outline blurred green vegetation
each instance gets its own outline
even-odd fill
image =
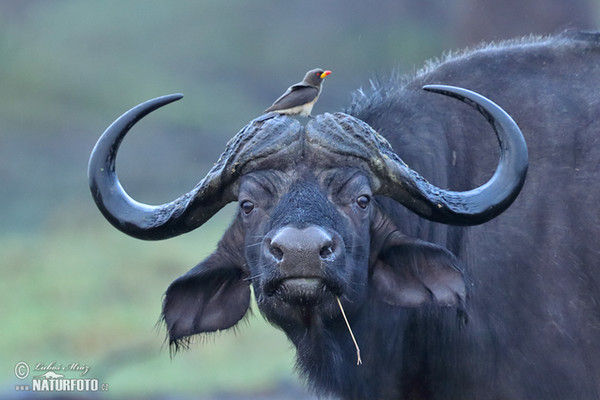
[[[164,329],[156,327],[164,291],[170,282],[210,254],[234,212],[232,205],[196,232],[164,242],[142,242],[125,236],[107,224],[94,206],[87,187],[87,159],[100,133],[122,112],[147,99],[174,92],[185,92],[186,98],[144,119],[126,139],[120,152],[118,170],[123,185],[132,196],[146,203],[162,203],[188,191],[207,171],[223,149],[226,141],[270,104],[287,86],[300,80],[306,70],[318,66],[333,70],[314,112],[339,111],[350,102],[350,91],[369,84],[369,79],[396,71],[412,71],[427,59],[466,44],[457,32],[467,31],[477,15],[465,17],[466,9],[486,13],[485,1],[473,9],[466,0],[346,2],[342,0],[292,2],[269,0],[220,2],[216,1],[107,0],[100,2],[69,0],[3,0],[0,4],[0,268],[0,323],[3,339],[0,343],[0,397],[13,398],[15,383],[14,366],[18,361],[56,363],[80,362],[91,366],[90,376],[110,383],[110,397],[141,398],[158,394],[200,394],[225,389],[232,391],[266,387],[292,379],[293,352],[282,333],[266,324],[258,314],[249,317],[236,334],[220,333],[171,359],[163,341]],[[540,7],[520,30],[507,25],[503,38],[526,29],[535,33],[535,20],[547,21],[554,8]],[[586,11],[588,0],[568,2],[574,10],[576,3]],[[571,23],[564,20],[549,29],[557,30]],[[493,16],[499,21],[512,20],[510,14]],[[598,5],[594,5],[588,15],[597,15]]]
[[[181,352],[171,359],[162,326],[155,326],[161,305],[161,296],[169,282],[211,251],[223,227],[220,223],[210,223],[203,232],[169,242],[155,243],[142,242],[113,235],[110,227],[93,229],[65,229],[33,235],[26,241],[19,235],[4,235],[0,243],[0,251],[6,266],[2,273],[11,277],[1,281],[3,339],[0,344],[3,392],[9,392],[11,380],[6,381],[19,361],[27,361],[31,368],[38,362],[64,364],[75,362],[90,366],[89,377],[110,384],[110,395],[123,398],[173,392],[174,387],[179,394],[196,395],[221,390],[251,389],[269,386],[273,381],[292,380],[292,352],[283,334],[269,326],[258,316],[248,318],[247,323],[242,323],[238,334],[226,333],[212,335],[196,344],[193,351]]]

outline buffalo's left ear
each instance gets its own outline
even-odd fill
[[[391,305],[407,307],[417,307],[426,305],[453,306],[463,307],[466,296],[466,286],[459,262],[453,254],[447,250],[431,243],[407,237],[395,231],[385,241],[380,249],[373,266],[372,282],[376,297]]]
[[[250,291],[249,280],[245,279],[247,274],[242,267],[243,263],[238,253],[243,246],[231,245],[230,241],[237,235],[232,235],[233,225],[221,241],[216,251],[187,273],[174,281],[168,288],[164,299],[162,316],[167,326],[170,343],[176,347],[183,340],[192,335],[226,329],[235,325],[246,313],[249,307],[250,297]]]

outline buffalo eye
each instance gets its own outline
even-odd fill
[[[248,214],[254,209],[254,204],[252,201],[246,200],[241,202],[240,207],[243,213],[247,215]]]
[[[369,196],[365,195],[360,195],[356,200],[356,202],[360,208],[365,209],[366,209],[369,204],[370,200]]]

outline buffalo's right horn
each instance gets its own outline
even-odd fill
[[[136,106],[121,116],[105,131],[96,144],[90,157],[88,169],[89,186],[93,197],[99,209],[110,223],[123,232],[138,239],[157,240],[172,237],[188,232],[200,226],[227,204],[237,199],[237,189],[236,182],[245,167],[251,167],[261,162],[268,162],[269,157],[298,150],[292,144],[300,139],[301,125],[294,119],[263,116],[251,122],[229,141],[225,151],[207,175],[191,191],[168,203],[161,205],[148,205],[135,201],[123,190],[115,171],[115,161],[118,149],[127,132],[140,120],[154,110],[182,98],[181,94],[174,94],[153,99]],[[282,137],[273,137],[272,132],[286,132]]]

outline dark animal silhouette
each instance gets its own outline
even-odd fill
[[[287,116],[261,117],[251,122],[232,139],[216,165],[192,191],[167,204],[152,207],[134,201],[120,187],[113,164],[121,140],[133,124],[153,110],[179,98],[173,95],[149,101],[124,114],[101,137],[90,159],[89,174],[92,193],[105,218],[125,233],[143,239],[165,239],[197,228],[228,202],[239,201],[239,212],[212,254],[167,288],[162,314],[175,350],[195,335],[233,327],[248,312],[251,283],[262,315],[285,332],[297,349],[297,370],[318,393],[352,399],[600,399],[600,307],[599,303],[600,245],[600,35],[569,32],[553,37],[505,42],[450,56],[411,76],[375,82],[369,92],[357,91],[347,113],[318,115],[305,126]],[[433,83],[467,88],[489,98],[509,113],[521,128],[529,149],[529,171],[527,151],[517,126],[499,107],[473,92],[451,87],[432,86],[428,90],[456,97],[469,105],[420,89]],[[340,298],[361,349],[363,365],[356,365],[356,352],[335,299]],[[490,124],[500,140],[495,142]]]

